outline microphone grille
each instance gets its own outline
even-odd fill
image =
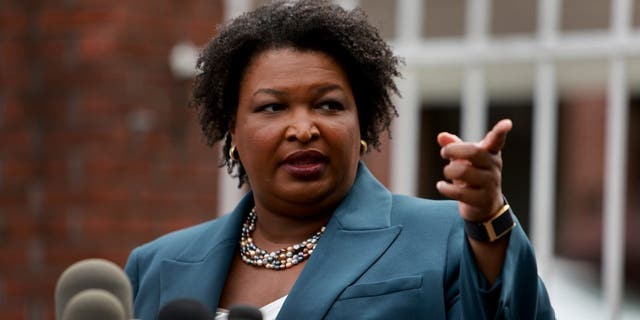
[[[127,320],[123,306],[117,298],[112,294],[105,290],[99,289],[87,289],[77,294],[69,300],[62,314],[62,320],[92,320],[96,319],[105,320]]]
[[[102,259],[87,259],[75,263],[66,269],[59,278],[56,285],[55,293],[56,319],[61,319],[62,313],[69,301],[78,293],[88,289],[102,289],[107,291],[116,297],[120,302],[125,311],[126,318],[132,318],[132,292],[131,285],[128,278],[122,269],[112,262]]]

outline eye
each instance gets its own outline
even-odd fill
[[[320,104],[319,104],[317,108],[326,111],[335,111],[344,110],[344,106],[340,103],[335,101],[328,101]]]
[[[282,104],[273,103],[271,104],[267,104],[262,106],[258,108],[258,111],[262,112],[271,113],[280,111],[285,109],[285,106]]]

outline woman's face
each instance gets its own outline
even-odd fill
[[[236,146],[250,183],[258,206],[271,206],[273,210],[302,205],[314,205],[328,208],[337,205],[347,194],[355,179],[359,157],[360,135],[357,109],[350,84],[344,71],[329,55],[314,51],[300,51],[289,48],[268,50],[254,57],[246,70],[240,83],[238,107],[235,124],[231,131],[233,142]]]

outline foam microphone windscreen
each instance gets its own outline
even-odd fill
[[[255,307],[246,305],[237,305],[231,307],[229,312],[228,319],[231,320],[262,320],[263,316],[260,310]]]
[[[66,305],[62,314],[62,320],[128,320],[125,314],[124,308],[119,300],[112,294],[107,291],[100,289],[87,289],[73,296]]]
[[[66,269],[62,274],[58,280],[55,291],[55,297],[56,319],[62,319],[62,313],[68,303],[74,296],[82,291],[89,289],[102,289],[112,294],[119,300],[123,307],[125,312],[125,316],[128,320],[132,318],[132,290],[129,280],[123,270],[115,264],[109,261],[101,259],[88,259],[77,262]]]
[[[179,299],[167,303],[159,312],[157,320],[207,320],[212,319],[208,310],[205,306],[196,300],[188,299]]]

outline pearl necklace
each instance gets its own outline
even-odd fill
[[[243,224],[240,241],[240,252],[242,261],[250,265],[275,270],[284,270],[294,266],[309,258],[316,246],[319,239],[325,230],[325,225],[311,237],[297,244],[271,252],[261,249],[254,244],[251,235],[255,228],[257,217],[254,207],[248,215],[246,220]]]

